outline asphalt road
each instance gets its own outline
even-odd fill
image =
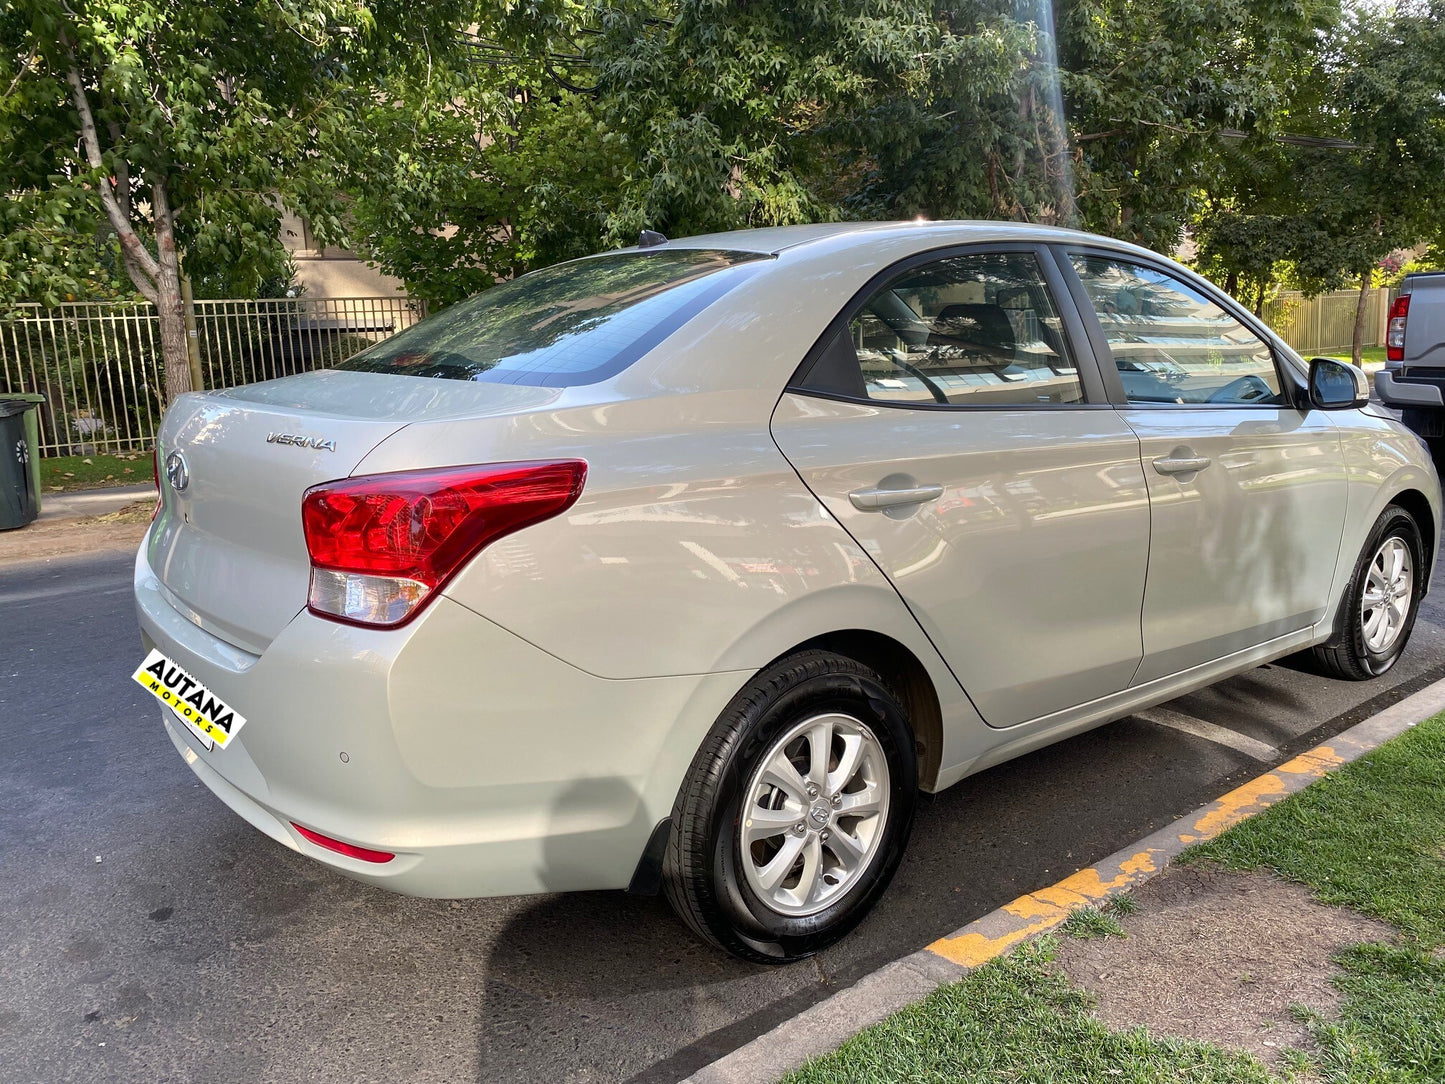
[[[1263,667],[1169,705],[1175,715],[1127,719],[968,780],[923,806],[903,868],[880,907],[851,938],[814,960],[782,969],[740,964],[696,943],[660,899],[601,893],[454,902],[410,900],[347,881],[250,829],[191,777],[162,731],[156,711],[127,677],[140,659],[124,555],[98,555],[46,565],[0,568],[0,1081],[547,1081],[674,1080],[869,970],[1108,853],[1445,673],[1445,608],[1428,599],[1406,656],[1384,680],[1360,684],[1334,682],[1282,664]]]

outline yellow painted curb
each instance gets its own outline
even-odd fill
[[[1319,779],[1413,725],[1418,719],[1405,720],[1403,711],[1398,727],[1372,725],[1373,719],[1299,755],[1095,865],[1080,870],[1049,887],[1030,892],[926,947],[924,951],[966,968],[974,968],[1009,951],[1020,942],[1060,926],[1074,910],[1100,906],[1112,898],[1128,892],[1161,871],[1189,846],[1205,842]],[[1375,719],[1390,715],[1415,700],[1413,696]]]

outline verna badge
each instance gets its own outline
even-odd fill
[[[266,443],[286,445],[336,452],[336,444],[335,440],[301,435],[278,433],[272,432],[267,434]]]

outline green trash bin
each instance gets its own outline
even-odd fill
[[[40,494],[37,408],[45,399],[37,393],[0,395],[0,530],[19,528],[35,520],[40,512]]]

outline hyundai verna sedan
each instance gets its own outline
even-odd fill
[[[1312,649],[1322,667],[1347,680],[1384,673],[1404,648],[1436,555],[1441,489],[1420,440],[1368,403],[1364,374],[1335,360],[1305,363],[1269,330],[1199,276],[1149,251],[1080,233],[993,222],[796,226],[668,241],[541,269],[452,307],[330,369],[176,400],[158,436],[163,498],[136,562],[135,589],[147,655],[135,677],[161,700],[169,738],[199,778],[239,815],[280,843],[368,883],[420,896],[462,897],[588,889],[663,890],[697,935],[743,958],[779,962],[809,955],[848,932],[884,892],[905,848],[919,791],[935,792],[992,765],[1289,653]]]

